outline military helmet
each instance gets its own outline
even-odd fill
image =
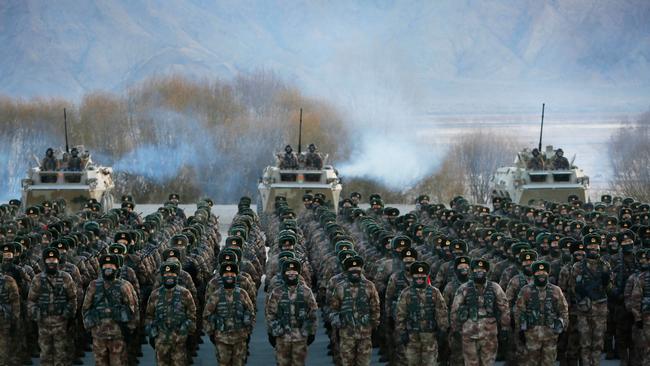
[[[363,258],[357,255],[352,257],[351,257],[344,260],[343,265],[344,270],[347,271],[353,268],[358,268],[362,269],[364,264],[364,262]]]
[[[488,260],[481,258],[477,259],[472,260],[471,264],[471,268],[472,270],[479,269],[485,269],[486,273],[490,268],[490,263]]]
[[[585,247],[589,245],[600,245],[602,241],[602,239],[599,235],[595,234],[589,234],[585,236],[584,235],[582,242],[585,246]]]
[[[400,255],[401,255],[402,260],[406,259],[407,258],[412,258],[415,260],[419,259],[418,258],[418,251],[414,248],[406,248],[406,249],[402,251]]]
[[[454,263],[454,268],[457,268],[459,265],[464,264],[470,265],[471,261],[470,257],[466,256],[459,256],[455,258]]]
[[[236,263],[232,262],[225,262],[220,264],[219,272],[222,277],[226,272],[231,272],[237,274],[239,274],[239,267]]]
[[[181,274],[180,273],[180,265],[176,262],[170,261],[167,261],[163,262],[160,268],[160,272],[162,276],[168,273],[173,273],[177,275]]]
[[[421,274],[428,275],[430,268],[430,267],[426,262],[420,261],[419,261],[412,263],[409,269],[411,275]]]
[[[546,261],[541,260],[534,262],[531,266],[533,274],[534,273],[539,271],[543,271],[549,273],[550,271],[550,264]]]
[[[109,254],[102,255],[99,260],[99,264],[101,268],[104,264],[112,264],[119,268],[120,265],[119,260],[117,256],[109,253]]]
[[[60,255],[59,250],[53,247],[49,247],[45,249],[44,249],[42,254],[43,260],[46,260],[48,258],[55,258],[58,260],[60,259]]]
[[[296,271],[300,274],[301,273],[301,269],[302,267],[300,261],[294,258],[286,258],[282,263],[282,273],[284,273],[291,270]]]

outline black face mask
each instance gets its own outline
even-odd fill
[[[591,250],[587,250],[586,255],[587,259],[594,260],[598,259],[600,258],[600,254],[598,250],[590,249]]]
[[[59,264],[62,265],[66,264],[67,260],[67,252],[61,252],[59,258]]]
[[[106,268],[108,269],[102,269],[102,275],[103,279],[107,281],[111,281],[115,279],[116,275],[116,271],[110,268]]]
[[[645,263],[640,266],[641,270],[646,271],[650,271],[650,263]]]
[[[465,282],[468,280],[469,276],[469,269],[457,269],[456,271],[456,275],[459,281],[464,283]]]
[[[621,245],[622,251],[625,254],[632,254],[634,250],[634,245],[632,244]]]
[[[472,275],[474,282],[478,284],[485,284],[487,280],[487,273],[482,271],[477,271],[479,272],[473,272]]]
[[[284,277],[285,283],[289,286],[294,286],[298,284],[298,275],[286,275],[285,273]]]
[[[533,274],[532,269],[530,266],[525,266],[524,268],[523,266],[523,271],[524,275],[529,277]]]
[[[540,249],[540,253],[543,255],[548,255],[550,251],[550,249],[546,246],[541,246]]]
[[[548,282],[548,275],[535,275],[534,278],[534,282],[536,286],[541,287],[546,286],[546,285]]]
[[[231,289],[235,287],[235,277],[233,276],[224,276],[223,278],[222,276],[222,281],[224,288],[229,289]]]
[[[58,270],[58,264],[56,263],[46,263],[45,265],[45,269],[46,273],[52,275],[52,274],[56,274]]]
[[[416,288],[425,288],[427,285],[427,281],[426,277],[422,278],[423,277],[417,277],[419,278],[414,278],[413,283]]]
[[[164,277],[164,285],[167,289],[175,287],[177,284],[178,279],[177,276],[168,276]]]
[[[0,267],[1,268],[3,272],[8,273],[8,272],[12,272],[15,267],[15,264],[10,260],[9,262],[5,261],[3,261],[1,266]]]
[[[551,257],[556,258],[558,258],[560,256],[561,252],[559,248],[555,248],[551,247],[550,252]]]
[[[357,271],[351,271],[350,273],[349,271],[347,276],[350,282],[353,283],[359,283],[361,278],[361,273]]]

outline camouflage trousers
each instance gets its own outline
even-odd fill
[[[307,357],[307,344],[306,339],[299,341],[286,341],[278,337],[275,349],[276,359],[278,366],[293,366],[304,365]]]
[[[463,356],[465,362],[465,366],[474,366],[493,365],[495,362],[498,345],[498,339],[495,328],[494,334],[488,334],[484,337],[476,339],[472,339],[470,335],[462,335]]]
[[[187,336],[173,335],[168,339],[163,340],[159,336],[155,342],[155,348],[157,365],[162,366],[182,366],[188,364],[186,348],[184,347]]]
[[[577,317],[577,326],[580,338],[580,358],[583,366],[595,366],[600,364],[600,358],[603,351],[606,326],[608,310],[606,302],[592,304],[592,309],[588,312],[578,312]]]
[[[643,318],[642,323],[643,321],[643,328],[638,330],[641,335],[640,340],[639,348],[643,352],[639,354],[643,358],[641,365],[644,366],[650,366],[650,352],[647,351],[650,349],[650,315],[646,314]]]
[[[370,366],[372,346],[372,341],[370,337],[359,339],[339,333],[339,343],[340,357],[342,366]]]
[[[124,365],[127,363],[126,344],[123,339],[100,339],[96,337],[93,337],[92,345],[96,366],[113,366]]]
[[[526,339],[520,365],[533,366],[551,366],[555,365],[557,356],[557,345],[558,337],[552,333],[552,330],[548,329],[548,333],[542,335],[535,331],[534,330],[526,332]]]
[[[67,326],[65,321],[58,323],[51,322],[47,324],[39,324],[39,335],[38,340],[40,348],[40,364],[43,366],[61,366],[69,364],[68,357],[66,354],[67,341],[66,340],[69,335],[66,332]]]
[[[617,351],[620,358],[620,362],[621,366],[625,366],[630,365],[632,361],[638,357],[635,352],[632,336],[632,330],[634,323],[634,319],[632,313],[626,310],[624,304],[617,304],[614,309],[615,313],[614,315],[616,322],[615,342]]]
[[[228,344],[220,342],[216,342],[216,348],[218,364],[221,366],[243,366],[245,362],[247,350],[246,338],[241,341],[233,344]]]
[[[449,357],[449,366],[464,366],[463,350],[462,337],[458,332],[454,332],[456,333],[449,334],[449,348],[450,352]]]
[[[12,361],[12,353],[14,353],[15,349],[12,344],[13,335],[8,324],[2,324],[0,327],[0,366],[9,366],[18,365],[18,363]]]
[[[641,366],[643,362],[644,356],[647,351],[647,345],[644,350],[643,329],[638,328],[636,325],[632,327],[632,332],[633,348],[632,353],[636,356],[630,360],[629,366]]]
[[[436,336],[434,333],[416,333],[411,335],[405,351],[406,360],[407,366],[416,366],[429,365],[433,366],[437,365],[438,347]]]

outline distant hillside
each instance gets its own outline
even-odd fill
[[[470,0],[436,1],[304,1],[112,0],[81,1],[71,0],[4,0],[0,6],[0,92],[15,97],[52,96],[80,98],[84,92],[100,89],[116,92],[154,74],[181,73],[198,78],[206,76],[230,78],[242,72],[260,69],[270,70],[315,95],[324,96],[362,108],[398,98],[401,104],[421,112],[456,112],[517,111],[522,106],[537,105],[543,99],[569,111],[625,111],[646,109],[650,92],[650,2],[646,0],[513,0],[481,1]]]

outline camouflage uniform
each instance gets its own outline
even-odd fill
[[[266,303],[266,319],[270,336],[275,339],[276,358],[278,366],[304,365],[307,354],[307,345],[314,341],[317,317],[317,305],[314,296],[309,287],[299,281],[297,277],[299,272],[300,264],[296,259],[288,259],[282,265],[285,284],[275,287],[271,293]],[[286,271],[295,271],[295,277],[288,280]]]
[[[244,365],[247,351],[247,341],[255,322],[255,316],[253,304],[247,293],[239,287],[235,286],[226,288],[224,283],[224,287],[219,288],[214,292],[207,294],[206,304],[203,313],[203,322],[205,331],[216,346],[217,358],[219,365],[228,365],[237,366]],[[238,269],[235,263],[226,262],[221,264],[221,270],[222,280],[226,277],[235,277]],[[223,276],[224,271],[234,272],[235,276]]]
[[[52,274],[43,272],[33,279],[28,296],[28,311],[30,318],[38,323],[38,340],[41,352],[41,365],[64,365],[68,363],[67,346],[67,340],[70,334],[67,334],[68,324],[73,321],[77,307],[77,287],[68,273],[58,270]],[[47,250],[44,254],[52,253]]]
[[[593,259],[587,258],[573,265],[571,281],[569,285],[571,293],[576,296],[577,311],[577,326],[580,337],[580,358],[584,366],[596,365],[600,364],[600,357],[603,350],[608,310],[607,305],[607,292],[611,284],[609,263],[597,257]],[[586,235],[583,241],[600,240],[595,234]],[[593,246],[597,243],[588,242]],[[589,249],[594,251],[597,249]]]
[[[629,308],[633,315],[635,323],[635,327],[640,335],[640,343],[638,347],[643,352],[638,355],[642,357],[641,365],[646,366],[650,366],[650,354],[647,349],[650,349],[650,267],[646,263],[642,268],[634,282],[629,302]],[[647,256],[650,257],[650,251],[646,250]]]
[[[402,291],[398,299],[396,315],[396,326],[397,334],[402,338],[402,342],[406,342],[406,361],[409,366],[420,365],[436,365],[438,353],[437,336],[446,334],[448,326],[448,310],[440,291],[436,288],[426,283],[426,276],[419,285],[414,277],[414,283]],[[411,275],[416,277],[419,271],[426,275],[429,271],[429,266],[423,262],[417,262],[411,265]]]
[[[21,306],[20,297],[18,287],[15,281],[12,277],[0,273],[0,319],[2,320],[0,323],[0,365],[16,365],[11,355],[15,350],[15,331],[20,322]]]
[[[330,300],[331,320],[332,326],[339,336],[339,345],[342,366],[361,366],[370,364],[372,344],[371,337],[373,329],[379,325],[379,298],[375,287],[369,280],[360,277],[360,273],[357,278],[347,278],[337,286]],[[344,260],[344,267],[350,274],[350,268],[357,268],[360,272],[363,261],[358,255]]]
[[[519,337],[525,348],[524,357],[520,359],[522,365],[548,366],[555,365],[557,354],[557,345],[558,335],[566,329],[569,321],[568,304],[560,288],[548,282],[549,263],[543,262],[538,262],[533,265],[533,272],[546,271],[546,277],[542,285],[535,283],[524,286],[519,293],[513,313],[515,324],[515,330],[519,332]]]
[[[177,284],[179,274],[175,274],[174,284],[164,284],[152,292],[147,304],[146,315],[146,326],[150,339],[150,343],[154,343],[156,355],[157,364],[162,366],[169,365],[179,366],[188,364],[188,360],[185,347],[178,347],[185,344],[189,335],[196,330],[196,306],[192,295],[188,289]],[[177,273],[181,270],[176,263],[165,262],[163,271]],[[177,266],[174,271],[173,265]]]
[[[135,340],[131,338],[139,323],[139,304],[135,291],[130,283],[119,278],[115,278],[118,271],[114,270],[113,277],[109,277],[104,274],[98,279],[91,282],[85,296],[82,308],[84,326],[92,335],[92,343],[95,362],[97,366],[110,365],[123,365],[127,363],[127,343]],[[100,262],[101,266],[109,264],[119,266],[117,256],[111,254],[102,256]]]
[[[497,283],[488,280],[483,284],[476,284],[476,273],[474,279],[460,286],[454,298],[451,311],[451,332],[461,332],[463,343],[463,353],[466,366],[485,365],[494,364],[497,350],[497,344],[498,322],[501,326],[502,331],[510,328],[510,313],[505,294]],[[471,263],[473,269],[479,266],[489,269],[486,261],[475,260]],[[499,338],[504,338],[502,333]]]

